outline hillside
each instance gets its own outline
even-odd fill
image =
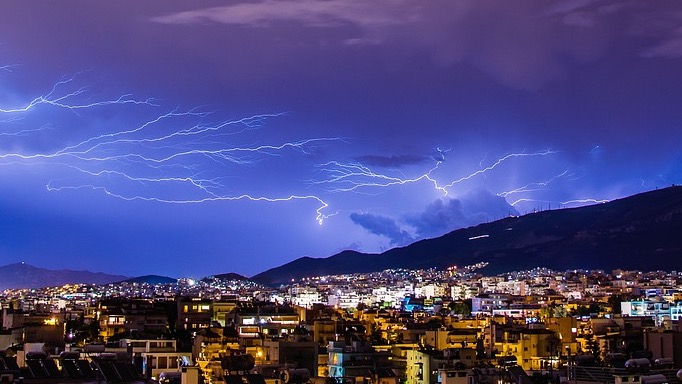
[[[205,277],[203,280],[209,281],[210,280],[216,279],[228,281],[230,280],[239,281],[244,281],[249,280],[248,278],[239,274],[235,273],[222,273],[224,274],[219,274]]]
[[[159,284],[175,284],[178,279],[165,276],[155,275],[146,275],[130,278],[120,282],[127,283],[148,284],[152,285]]]
[[[454,231],[437,238],[422,240],[405,247],[392,249],[380,254],[367,254],[351,251],[345,251],[327,258],[303,257],[252,277],[255,282],[272,285],[307,276],[377,271],[393,268],[444,268],[454,265],[467,265],[484,261],[490,263],[483,273],[492,274],[541,266],[559,270],[574,269],[599,269],[610,270],[616,268],[648,270],[678,270],[682,268],[682,187],[674,186],[632,196],[607,203],[577,208],[544,211],[517,217],[510,217],[497,221]]]
[[[123,280],[127,278],[126,276],[116,275],[79,270],[51,270],[37,267],[21,262],[2,266],[0,266],[0,290],[6,289],[23,288],[39,288],[49,286],[60,286],[66,284],[82,283],[91,284],[106,284]]]

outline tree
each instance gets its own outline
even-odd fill
[[[383,333],[381,329],[377,327],[375,327],[372,331],[370,335],[370,341],[372,345],[384,345],[389,344],[388,340],[387,340],[383,337]]]
[[[80,345],[100,341],[100,329],[99,322],[95,320],[92,320],[86,324],[83,319],[83,323],[79,325],[76,329],[75,336],[75,342]]]
[[[558,318],[567,317],[568,315],[568,311],[565,306],[561,305],[557,305],[554,309],[554,317]]]
[[[620,294],[616,295],[613,295],[608,298],[608,305],[611,309],[612,314],[620,314],[622,313],[621,302],[626,301],[627,301],[631,298],[628,295],[624,294]]]
[[[469,304],[467,304],[467,300],[463,301],[451,301],[448,307],[452,313],[459,315],[465,316],[469,316],[471,313],[471,300],[468,300]]]
[[[554,306],[551,304],[542,307],[539,312],[540,316],[541,321],[546,321],[550,318],[554,317]]]
[[[437,330],[443,327],[443,322],[441,318],[437,317],[431,317],[426,324],[427,329],[430,330]]]
[[[596,303],[592,303],[588,306],[581,305],[577,307],[576,312],[575,310],[576,315],[583,317],[589,316],[594,313],[598,313],[602,311],[602,308]]]

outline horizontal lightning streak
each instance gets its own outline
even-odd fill
[[[545,187],[554,181],[567,175],[569,170],[565,170],[565,171],[545,181],[529,183],[521,187],[516,188],[511,190],[497,193],[497,195],[502,197],[506,197],[513,194],[529,192],[533,192],[543,189],[539,187]]]
[[[515,206],[520,203],[528,202],[535,203],[546,204],[550,205],[553,204],[557,205],[564,206],[575,204],[588,204],[592,203],[597,204],[606,203],[611,200],[605,199],[597,199],[593,198],[577,199],[565,201],[556,201],[542,200],[527,198],[520,198],[509,204],[512,206]]]
[[[59,191],[67,189],[80,189],[87,188],[101,191],[110,196],[118,198],[127,201],[148,201],[172,204],[194,204],[218,201],[228,201],[247,200],[257,202],[285,202],[297,200],[316,200],[320,205],[316,210],[317,215],[316,220],[321,226],[324,220],[333,215],[325,215],[321,212],[330,205],[318,197],[313,195],[291,195],[287,197],[281,197],[275,198],[259,196],[256,197],[246,194],[234,196],[211,196],[195,199],[186,199],[182,200],[172,199],[167,199],[156,197],[134,196],[127,196],[109,191],[105,186],[86,185],[59,187],[54,187],[48,184],[47,189],[51,191]]]
[[[322,172],[328,175],[326,179],[311,182],[311,184],[322,184],[337,185],[330,192],[346,192],[355,191],[362,188],[385,188],[393,186],[420,182],[425,180],[432,184],[436,190],[441,191],[445,197],[452,187],[493,170],[508,160],[519,157],[545,156],[557,153],[556,151],[546,150],[529,153],[524,152],[508,154],[498,159],[493,164],[442,185],[433,174],[438,171],[445,160],[445,151],[438,149],[440,158],[436,159],[436,164],[425,173],[412,177],[404,177],[375,172],[367,166],[357,163],[343,163],[335,161],[325,163],[320,166]]]
[[[87,92],[87,87],[81,87],[73,91],[58,95],[60,89],[68,84],[72,83],[79,74],[76,74],[70,77],[66,77],[54,84],[51,91],[44,95],[38,96],[22,106],[11,108],[0,108],[0,113],[16,113],[27,112],[41,105],[47,105],[66,109],[74,111],[82,109],[87,109],[95,107],[122,104],[148,105],[157,106],[153,103],[154,99],[139,100],[132,98],[130,94],[124,94],[115,99],[99,101],[87,103],[80,103],[76,102],[77,97],[82,95]]]
[[[329,205],[321,197],[311,194],[286,194],[282,196],[264,196],[245,193],[226,193],[228,187],[219,180],[230,176],[225,161],[235,165],[250,164],[260,156],[276,156],[286,150],[297,149],[306,155],[311,147],[342,140],[334,137],[311,138],[274,144],[265,144],[248,146],[230,145],[215,138],[235,135],[259,128],[269,119],[281,116],[286,113],[261,114],[212,124],[193,123],[188,126],[175,128],[179,119],[203,120],[210,114],[196,110],[180,111],[176,109],[156,116],[135,127],[95,135],[50,151],[30,152],[0,152],[1,165],[51,165],[70,169],[79,181],[85,176],[89,181],[75,183],[66,179],[48,181],[46,187],[48,191],[90,189],[126,201],[145,201],[174,204],[192,204],[217,201],[289,202],[299,200],[311,200],[317,203],[316,220],[320,225],[329,216],[323,212]],[[73,111],[127,104],[158,108],[153,99],[137,100],[128,94],[109,100],[82,102],[88,87],[82,87],[72,91],[64,91],[65,87],[75,80],[76,75],[57,81],[49,92],[18,106],[0,108],[0,113],[11,116],[29,113],[42,105]],[[52,127],[47,126],[4,132],[0,132],[0,136],[28,136]],[[126,187],[144,188],[147,193],[131,193]],[[193,191],[187,195],[181,184]],[[4,66],[0,70],[9,70],[11,66]],[[205,177],[204,174],[212,174],[216,177]],[[242,158],[248,154],[252,159]]]
[[[33,129],[27,129],[21,130],[14,132],[0,132],[0,136],[27,136],[36,132],[38,132],[53,129],[49,124],[46,124],[41,127]]]
[[[430,177],[430,173],[436,169],[440,163],[440,161],[426,173],[414,178],[401,178],[373,172],[370,168],[358,163],[352,163],[346,164],[335,161],[331,161],[321,165],[322,170],[330,175],[328,179],[312,182],[312,184],[349,184],[349,187],[341,187],[332,189],[331,192],[349,192],[360,188],[373,187],[381,187],[383,188],[392,186],[418,182],[422,180],[427,180],[433,183],[436,189],[441,189],[438,185],[436,180]],[[362,180],[374,180],[369,182]]]
[[[48,165],[57,166],[70,170],[70,176],[49,181],[45,187],[50,191],[89,189],[126,201],[144,201],[173,204],[194,204],[215,201],[247,201],[276,203],[303,200],[311,200],[317,203],[316,220],[319,224],[332,215],[323,213],[330,206],[320,196],[308,193],[300,194],[285,192],[280,196],[267,196],[232,191],[225,180],[232,175],[228,166],[252,165],[269,156],[281,156],[295,150],[308,155],[310,148],[344,140],[338,137],[320,137],[266,144],[232,145],[224,139],[258,129],[270,119],[279,117],[287,113],[259,114],[238,119],[208,123],[204,121],[212,114],[195,109],[185,110],[175,109],[155,116],[132,127],[81,137],[48,150],[0,152],[0,165]],[[308,185],[323,186],[331,193],[361,192],[367,190],[379,190],[407,184],[425,183],[446,196],[456,186],[493,171],[505,163],[518,158],[548,156],[558,152],[550,150],[509,153],[486,165],[488,154],[478,165],[479,169],[452,180],[444,177],[446,156],[449,151],[438,149],[431,166],[412,176],[407,176],[398,170],[378,171],[358,162],[328,161],[317,166],[317,170],[324,175],[324,179],[309,181]],[[150,109],[159,107],[152,98],[137,100],[128,93],[112,99],[87,101],[88,87],[74,88],[75,75],[57,81],[47,93],[15,106],[0,107],[0,114],[9,117],[1,123],[20,122],[18,118],[34,111],[40,106],[54,107],[50,111],[63,110],[76,113],[95,108],[129,105]],[[57,130],[49,124],[38,128],[16,129],[0,133],[3,140],[20,140],[44,130],[45,136]],[[498,193],[502,197],[539,190],[556,180],[568,176],[568,170],[545,181],[530,183],[515,189]],[[564,205],[607,201],[595,199],[580,199],[556,203]],[[534,200],[525,198],[516,200],[513,205]],[[0,70],[9,72],[15,66],[2,66]],[[11,148],[31,147],[18,145]]]
[[[530,183],[518,188],[508,191],[498,193],[497,195],[505,198],[513,194],[533,192],[543,190],[546,186],[560,178],[567,178],[574,181],[573,174],[568,174],[568,170],[563,172],[544,181],[540,182]],[[546,204],[550,207],[553,205],[563,207],[570,205],[581,205],[593,203],[604,203],[610,201],[605,199],[597,199],[593,198],[577,199],[565,201],[556,201],[542,200],[530,198],[520,198],[509,204],[514,207],[522,203],[533,203]]]
[[[611,200],[605,199],[601,199],[587,198],[585,199],[577,199],[560,202],[561,205],[580,204],[585,204],[594,203],[598,204],[605,203],[609,202]]]
[[[512,158],[519,157],[544,156],[558,153],[557,151],[546,150],[530,153],[520,152],[522,153],[512,153],[502,157],[496,160],[493,164],[481,169],[474,172],[468,175],[455,180],[447,184],[443,188],[446,190],[451,187],[455,185],[471,179],[477,176],[492,170],[507,160]]]

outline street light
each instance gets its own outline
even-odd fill
[[[567,354],[567,378],[569,381],[570,383],[571,377],[571,364],[572,366],[571,357],[571,352],[570,345],[566,345],[565,347]]]

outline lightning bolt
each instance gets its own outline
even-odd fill
[[[60,85],[68,84],[74,78],[70,78],[56,83],[52,90],[48,93],[37,97],[22,106],[18,106],[10,108],[0,108],[0,113],[15,113],[26,112],[36,108],[42,105],[47,105],[67,109],[74,111],[95,107],[118,104],[138,104],[155,105],[153,99],[139,100],[132,98],[130,94],[122,95],[116,99],[85,103],[75,103],[72,101],[87,91],[87,87],[83,87],[59,96],[55,95]]]
[[[127,196],[113,192],[102,186],[88,185],[54,187],[48,184],[47,189],[51,191],[59,191],[69,189],[88,189],[101,191],[107,195],[126,201],[140,201],[155,202],[173,204],[193,204],[217,201],[230,201],[247,200],[255,202],[268,202],[272,203],[299,200],[307,200],[311,199],[316,201],[320,204],[316,211],[317,215],[316,220],[321,226],[325,220],[335,214],[323,214],[323,210],[329,206],[325,201],[318,197],[313,195],[290,195],[286,197],[278,197],[274,198],[245,194],[234,196],[221,196],[215,195],[209,192],[210,196],[194,199],[166,199],[157,197],[133,196]],[[203,189],[200,181],[188,178],[184,179],[179,179],[174,181],[186,181]],[[154,182],[163,181],[158,179],[149,179]],[[169,182],[171,178],[164,180]]]
[[[16,65],[2,65],[4,66],[0,66],[0,71],[12,72],[12,69],[16,67]]]
[[[45,185],[48,191],[88,189],[125,201],[143,201],[172,204],[194,204],[215,201],[246,201],[276,203],[303,200],[315,201],[316,205],[316,220],[319,224],[332,215],[323,213],[329,204],[314,194],[289,194],[274,196],[230,192],[237,186],[224,183],[231,175],[231,166],[253,166],[265,157],[282,156],[294,150],[306,155],[314,148],[343,139],[334,137],[320,137],[274,143],[246,145],[228,145],[226,138],[261,128],[268,120],[281,116],[286,113],[259,114],[234,120],[220,121],[216,123],[205,122],[212,114],[195,109],[184,111],[177,109],[157,115],[131,128],[99,133],[47,151],[0,151],[0,165],[36,166],[40,165],[57,166],[71,171],[69,177],[51,180]],[[125,105],[147,108],[159,108],[152,98],[139,100],[127,94],[112,99],[88,100],[88,87],[74,87],[75,75],[57,81],[49,92],[14,106],[0,106],[0,114],[11,116],[9,121],[19,121],[17,117],[37,112],[39,107],[49,107],[70,112],[83,112],[91,109]],[[48,124],[40,127],[0,132],[0,136],[18,139],[56,129]],[[9,70],[8,65],[0,69]]]
[[[14,132],[0,132],[0,136],[28,136],[36,132],[37,132],[54,129],[53,128],[50,124],[46,124],[38,128],[30,129],[25,129]],[[9,121],[1,121],[4,123],[14,122],[11,120]]]
[[[558,152],[549,149],[535,152],[527,152],[511,153],[499,158],[490,165],[483,167],[481,161],[479,169],[446,183],[441,183],[435,175],[445,161],[446,151],[438,149],[439,156],[432,167],[425,172],[411,177],[407,177],[401,174],[390,174],[377,172],[369,167],[359,163],[344,163],[335,161],[324,163],[320,167],[327,177],[321,180],[313,181],[312,184],[328,184],[334,186],[330,192],[347,192],[370,188],[383,188],[426,181],[446,197],[451,189],[456,185],[470,180],[493,170],[505,162],[515,158],[552,155]]]
[[[597,199],[593,198],[577,199],[562,201],[541,200],[528,198],[520,198],[509,204],[512,206],[515,206],[520,203],[526,203],[528,202],[533,203],[548,204],[550,207],[552,204],[564,207],[571,205],[575,205],[598,204],[606,203],[611,200],[605,199]]]
[[[564,206],[568,205],[579,204],[600,204],[609,202],[611,200],[605,199],[584,198],[586,199],[577,199],[560,202],[560,204]]]
[[[512,195],[522,193],[530,193],[545,190],[545,187],[559,179],[566,178],[571,181],[574,181],[580,178],[571,173],[567,169],[565,171],[550,178],[544,181],[538,182],[533,182],[511,190],[497,193],[498,196],[506,198]],[[572,205],[596,204],[610,202],[606,199],[589,198],[577,199],[563,201],[543,200],[525,197],[511,202],[510,205],[514,207],[522,203],[534,203],[547,204],[551,207],[553,205],[563,207]]]
[[[427,180],[433,184],[436,189],[442,190],[437,181],[430,176],[432,172],[436,170],[442,161],[437,161],[435,166],[425,173],[412,178],[408,178],[393,176],[375,172],[371,168],[358,163],[343,163],[336,161],[331,161],[321,165],[321,170],[330,176],[326,179],[312,182],[312,184],[341,184],[342,186],[331,189],[332,192],[348,192],[357,190],[361,188],[382,188],[418,182],[422,180]]]
[[[452,181],[443,187],[446,191],[450,188],[455,185],[471,179],[477,176],[493,170],[501,164],[510,159],[521,157],[544,156],[559,153],[556,151],[552,151],[548,149],[546,150],[529,153],[524,152],[516,153],[512,153],[499,158],[492,164],[460,178]]]
[[[559,174],[554,176],[547,180],[539,182],[535,182],[529,183],[521,187],[516,188],[511,190],[497,193],[498,196],[502,197],[506,197],[510,195],[520,193],[535,192],[543,189],[551,183],[556,180],[563,177],[568,175],[569,170],[565,170],[565,171]]]
[[[346,141],[338,137],[319,137],[245,144],[241,136],[259,130],[271,120],[281,117],[288,113],[265,113],[236,119],[212,121],[214,114],[197,108],[185,110],[178,108],[159,113],[160,104],[153,98],[138,99],[129,94],[97,100],[90,95],[89,87],[78,86],[79,74],[57,80],[46,93],[12,105],[0,106],[0,116],[6,117],[0,124],[21,124],[25,117],[43,113],[66,113],[81,118],[91,110],[125,106],[142,110],[147,116],[134,124],[112,127],[99,127],[97,131],[84,134],[75,127],[65,133],[62,128],[47,124],[36,127],[13,127],[0,132],[0,165],[34,167],[40,166],[57,167],[65,172],[45,183],[47,191],[88,190],[125,201],[141,201],[169,204],[195,204],[224,201],[246,201],[268,203],[279,203],[295,201],[312,201],[316,206],[315,219],[319,224],[337,213],[326,213],[331,205],[319,194],[294,190],[275,194],[255,192],[229,180],[247,169],[260,169],[266,158],[296,155],[307,156],[316,148]],[[446,197],[457,186],[495,171],[504,164],[521,158],[549,156],[558,153],[549,149],[533,152],[514,152],[489,160],[489,153],[473,169],[455,178],[444,174],[462,174],[462,170],[454,169],[446,160],[450,150],[437,148],[431,163],[410,175],[398,169],[379,170],[358,162],[327,161],[315,167],[323,179],[308,181],[307,186],[322,186],[327,193],[366,193],[409,184],[424,183]],[[545,181],[530,183],[518,188],[497,194],[503,197],[542,189],[555,180],[569,175],[566,171]],[[36,137],[53,144],[49,149],[30,150],[36,146],[27,140]],[[559,203],[563,205],[584,203],[586,199]],[[268,182],[265,177],[256,175],[255,182]],[[14,66],[3,66],[0,70],[10,72]],[[530,199],[518,199],[513,205]]]
[[[527,202],[549,203],[551,203],[552,202],[526,198],[520,198],[509,204],[514,207],[517,205],[517,204]]]

